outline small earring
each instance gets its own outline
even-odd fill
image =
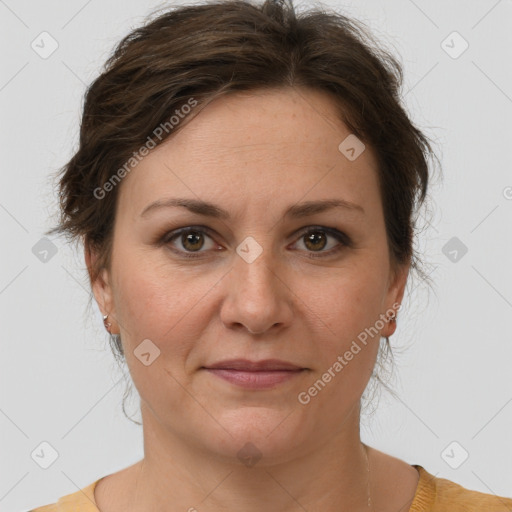
[[[392,315],[394,316],[389,317],[388,322],[391,323],[395,322],[396,320],[396,315]]]
[[[109,315],[107,314],[108,315],[104,315],[103,318],[104,325],[107,331],[110,333],[111,322],[107,322],[107,319]]]

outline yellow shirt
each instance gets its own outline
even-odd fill
[[[413,465],[420,475],[414,499],[408,512],[512,512],[512,499],[479,492],[467,489],[452,481],[434,476],[429,473],[421,466]],[[79,491],[60,498],[57,503],[34,509],[28,512],[100,512],[96,505],[94,498],[94,490],[100,479]]]

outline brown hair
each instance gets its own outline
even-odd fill
[[[379,180],[392,267],[408,263],[426,280],[413,247],[417,207],[425,201],[429,177],[428,157],[435,157],[427,137],[412,124],[401,104],[399,95],[403,77],[399,62],[369,35],[363,24],[340,14],[319,9],[297,14],[292,4],[277,0],[268,0],[258,5],[242,0],[217,0],[198,5],[179,6],[165,12],[129,34],[118,44],[101,74],[90,86],[85,95],[78,150],[60,172],[60,222],[48,234],[61,233],[94,249],[99,256],[96,267],[91,270],[90,279],[94,280],[102,267],[109,269],[116,204],[120,186],[114,186],[99,200],[95,191],[104,186],[135,154],[150,138],[158,145],[186,124],[179,123],[156,141],[155,128],[169,123],[170,116],[181,111],[191,98],[198,103],[197,112],[214,98],[233,92],[282,87],[308,87],[329,93],[337,107],[338,116],[358,138],[375,149],[379,165]],[[122,357],[122,346],[118,344],[116,349]]]

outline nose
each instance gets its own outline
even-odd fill
[[[249,263],[237,255],[230,271],[223,281],[226,295],[221,307],[221,320],[228,329],[240,329],[245,328],[250,334],[263,334],[269,331],[285,327],[290,325],[292,317],[293,294],[286,280],[282,266],[278,267],[273,261],[269,250],[264,250],[255,260]]]

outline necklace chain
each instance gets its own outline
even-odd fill
[[[363,443],[363,449],[365,453],[367,462],[367,470],[368,474],[367,481],[367,494],[368,498],[367,500],[368,508],[370,508],[374,510],[372,501],[371,497],[370,482],[370,466],[369,461],[368,450],[367,446]]]

